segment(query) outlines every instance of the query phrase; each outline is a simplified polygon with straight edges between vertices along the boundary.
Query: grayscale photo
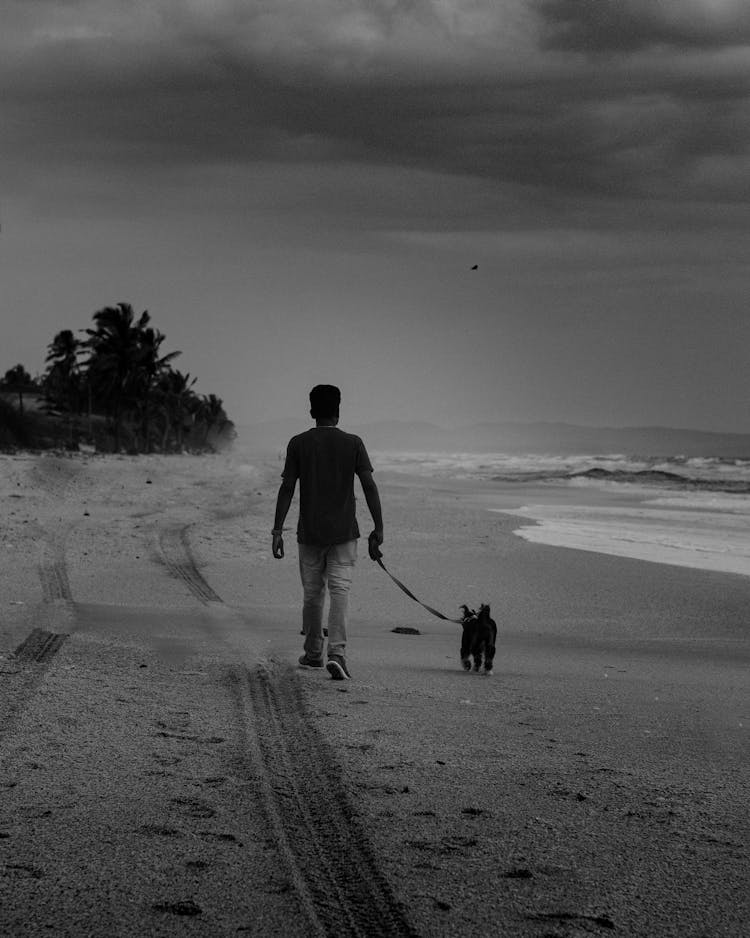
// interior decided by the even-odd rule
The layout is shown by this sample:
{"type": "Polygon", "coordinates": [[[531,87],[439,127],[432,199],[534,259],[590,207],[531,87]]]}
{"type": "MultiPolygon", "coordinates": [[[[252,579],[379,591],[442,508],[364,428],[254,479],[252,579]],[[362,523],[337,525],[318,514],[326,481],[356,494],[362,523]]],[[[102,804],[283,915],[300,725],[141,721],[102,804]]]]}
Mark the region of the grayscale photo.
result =
{"type": "Polygon", "coordinates": [[[0,938],[747,938],[750,927],[750,1],[724,0],[2,0],[0,21],[0,938]]]}

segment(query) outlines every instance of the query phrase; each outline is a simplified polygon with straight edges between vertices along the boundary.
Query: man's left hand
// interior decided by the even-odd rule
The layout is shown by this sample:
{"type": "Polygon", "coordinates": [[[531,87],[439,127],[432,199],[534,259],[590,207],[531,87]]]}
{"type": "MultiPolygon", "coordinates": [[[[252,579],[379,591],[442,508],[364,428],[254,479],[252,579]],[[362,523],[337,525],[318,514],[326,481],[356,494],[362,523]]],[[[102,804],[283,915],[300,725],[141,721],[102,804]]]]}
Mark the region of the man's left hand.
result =
{"type": "Polygon", "coordinates": [[[379,549],[384,540],[383,534],[376,530],[373,530],[368,539],[368,549],[370,558],[375,561],[383,557],[383,553],[379,549]]]}
{"type": "Polygon", "coordinates": [[[284,556],[284,549],[283,536],[279,533],[272,533],[272,552],[275,559],[282,559],[284,556]]]}

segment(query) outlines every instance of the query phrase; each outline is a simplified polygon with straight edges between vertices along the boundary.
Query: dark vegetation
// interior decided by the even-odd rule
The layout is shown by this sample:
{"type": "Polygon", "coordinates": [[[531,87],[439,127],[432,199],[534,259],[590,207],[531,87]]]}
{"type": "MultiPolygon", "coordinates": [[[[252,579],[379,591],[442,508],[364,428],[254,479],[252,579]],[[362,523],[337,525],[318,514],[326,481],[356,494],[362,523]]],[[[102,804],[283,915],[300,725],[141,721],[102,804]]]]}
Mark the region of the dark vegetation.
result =
{"type": "Polygon", "coordinates": [[[175,369],[171,363],[182,353],[162,351],[165,336],[151,325],[148,311],[137,317],[129,303],[101,309],[93,315],[93,327],[82,330],[80,339],[69,328],[57,333],[47,349],[45,374],[33,378],[21,364],[9,369],[0,381],[0,448],[65,448],[75,450],[85,447],[104,452],[150,453],[215,452],[230,447],[236,435],[234,426],[225,413],[222,400],[212,394],[199,396],[193,389],[196,379],[175,369]]]}

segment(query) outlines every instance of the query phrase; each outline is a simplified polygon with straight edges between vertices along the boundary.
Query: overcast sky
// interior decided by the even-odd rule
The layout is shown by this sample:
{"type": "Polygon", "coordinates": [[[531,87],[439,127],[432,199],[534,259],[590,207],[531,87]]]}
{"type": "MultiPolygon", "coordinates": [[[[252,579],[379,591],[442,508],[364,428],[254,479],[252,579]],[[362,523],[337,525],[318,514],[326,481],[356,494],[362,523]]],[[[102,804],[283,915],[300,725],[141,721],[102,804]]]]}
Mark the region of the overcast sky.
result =
{"type": "Polygon", "coordinates": [[[122,300],[148,312],[167,338],[164,349],[184,351],[174,365],[198,377],[197,391],[218,393],[237,424],[306,413],[309,386],[328,381],[343,388],[343,424],[388,418],[427,419],[447,426],[481,420],[552,420],[601,425],[664,424],[750,432],[750,4],[745,0],[3,0],[0,16],[0,373],[20,361],[33,373],[42,370],[46,347],[58,330],[86,328],[95,310],[122,300]]]}

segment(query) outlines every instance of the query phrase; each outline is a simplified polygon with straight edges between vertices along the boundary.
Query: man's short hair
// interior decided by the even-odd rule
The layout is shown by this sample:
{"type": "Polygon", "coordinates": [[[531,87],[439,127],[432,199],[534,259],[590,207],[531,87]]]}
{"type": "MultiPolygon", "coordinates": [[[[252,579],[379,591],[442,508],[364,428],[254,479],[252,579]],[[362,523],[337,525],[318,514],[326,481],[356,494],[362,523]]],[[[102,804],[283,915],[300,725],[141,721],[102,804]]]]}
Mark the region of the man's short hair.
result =
{"type": "Polygon", "coordinates": [[[311,416],[315,419],[322,419],[338,417],[341,398],[341,393],[338,387],[330,385],[317,385],[311,390],[309,395],[311,408],[311,416]]]}

